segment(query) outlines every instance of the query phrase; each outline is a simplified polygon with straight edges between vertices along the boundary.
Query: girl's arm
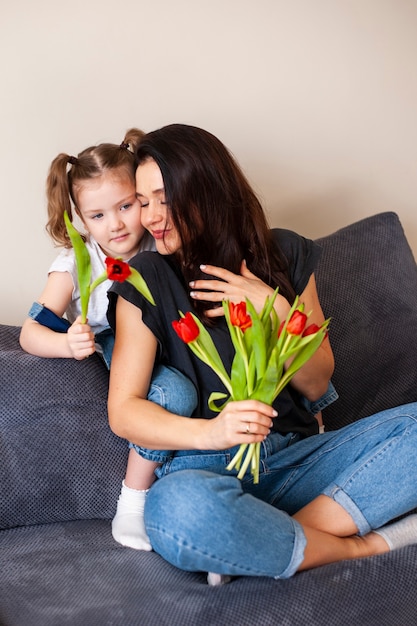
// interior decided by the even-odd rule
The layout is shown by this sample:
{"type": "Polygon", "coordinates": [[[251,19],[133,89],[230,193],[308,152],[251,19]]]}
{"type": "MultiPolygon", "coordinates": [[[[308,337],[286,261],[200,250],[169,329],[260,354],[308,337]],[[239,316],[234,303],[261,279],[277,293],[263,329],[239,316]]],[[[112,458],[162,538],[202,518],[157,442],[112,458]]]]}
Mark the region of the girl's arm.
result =
{"type": "MultiPolygon", "coordinates": [[[[94,336],[88,324],[82,325],[77,319],[65,334],[56,332],[28,317],[23,324],[20,335],[20,345],[25,351],[38,356],[52,358],[74,358],[78,360],[84,359],[95,351],[94,336]]],[[[51,272],[48,277],[47,283],[39,299],[40,303],[47,307],[60,317],[64,314],[72,298],[73,286],[71,275],[67,272],[51,272]]]]}
{"type": "MultiPolygon", "coordinates": [[[[206,273],[214,276],[214,280],[203,280],[193,281],[191,288],[191,296],[195,298],[219,303],[224,299],[230,300],[235,303],[249,299],[259,312],[263,307],[266,297],[273,295],[273,290],[248,270],[245,263],[242,263],[241,274],[237,275],[227,270],[213,266],[206,266],[204,270],[206,273]],[[201,291],[208,288],[209,292],[201,291]]],[[[325,392],[334,369],[334,360],[328,336],[314,355],[297,373],[290,384],[309,400],[314,401],[321,397],[325,392]]],[[[306,313],[312,312],[308,320],[308,324],[314,323],[320,326],[324,321],[324,316],[319,300],[314,275],[313,273],[299,300],[304,303],[306,313]]],[[[278,294],[275,303],[275,308],[281,321],[286,318],[291,307],[286,299],[278,294]]],[[[223,315],[223,307],[207,311],[208,316],[213,316],[223,315]]]]}
{"type": "Polygon", "coordinates": [[[143,322],[140,309],[119,296],[116,307],[116,336],[111,367],[108,406],[110,428],[119,436],[144,447],[156,449],[201,449],[222,450],[241,443],[262,442],[268,434],[276,413],[271,407],[255,400],[229,403],[225,409],[214,418],[210,419],[184,417],[171,413],[154,403],[146,400],[157,349],[157,339],[143,322]],[[249,425],[250,434],[246,433],[249,425]]]}

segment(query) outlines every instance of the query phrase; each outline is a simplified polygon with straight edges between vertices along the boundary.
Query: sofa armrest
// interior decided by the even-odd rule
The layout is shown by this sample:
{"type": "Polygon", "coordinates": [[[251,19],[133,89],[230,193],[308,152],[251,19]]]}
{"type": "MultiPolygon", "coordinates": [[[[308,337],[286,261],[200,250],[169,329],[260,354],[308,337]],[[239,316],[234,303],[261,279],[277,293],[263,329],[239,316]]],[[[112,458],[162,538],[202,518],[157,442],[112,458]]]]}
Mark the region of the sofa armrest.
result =
{"type": "Polygon", "coordinates": [[[109,519],[113,516],[127,460],[127,443],[112,434],[108,426],[107,409],[108,372],[97,354],[82,362],[71,359],[46,359],[27,354],[20,347],[18,340],[20,328],[0,325],[0,455],[1,459],[0,500],[0,528],[82,519],[109,519]]]}

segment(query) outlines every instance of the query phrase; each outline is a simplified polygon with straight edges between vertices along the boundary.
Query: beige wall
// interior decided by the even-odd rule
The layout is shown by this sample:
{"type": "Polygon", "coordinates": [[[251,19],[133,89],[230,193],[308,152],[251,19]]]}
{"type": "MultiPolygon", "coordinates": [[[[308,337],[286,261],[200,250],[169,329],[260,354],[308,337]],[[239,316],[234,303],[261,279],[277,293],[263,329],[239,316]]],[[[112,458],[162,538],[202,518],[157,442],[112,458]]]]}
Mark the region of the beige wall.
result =
{"type": "Polygon", "coordinates": [[[176,121],[202,126],[218,135],[233,151],[263,199],[273,225],[289,227],[311,237],[326,234],[357,219],[388,209],[398,212],[412,247],[417,253],[417,71],[417,0],[122,0],[36,0],[3,0],[0,15],[0,130],[1,248],[2,286],[0,323],[21,324],[32,301],[38,297],[45,281],[47,269],[56,252],[44,232],[45,213],[44,182],[50,161],[61,151],[73,153],[102,140],[121,142],[125,130],[134,124],[148,130],[176,121]]]}

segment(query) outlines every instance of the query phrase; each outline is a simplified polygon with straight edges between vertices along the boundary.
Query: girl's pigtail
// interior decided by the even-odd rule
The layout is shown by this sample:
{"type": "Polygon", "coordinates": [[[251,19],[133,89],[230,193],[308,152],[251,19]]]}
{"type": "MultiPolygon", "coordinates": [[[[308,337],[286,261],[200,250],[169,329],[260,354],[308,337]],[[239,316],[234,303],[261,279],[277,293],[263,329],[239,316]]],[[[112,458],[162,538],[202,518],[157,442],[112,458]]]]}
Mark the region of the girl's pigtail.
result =
{"type": "Polygon", "coordinates": [[[120,146],[120,147],[128,149],[135,155],[136,149],[141,141],[145,135],[145,132],[136,128],[132,128],[127,131],[123,141],[120,146]]]}
{"type": "Polygon", "coordinates": [[[69,163],[73,168],[75,159],[64,153],[61,153],[52,161],[47,178],[46,186],[48,221],[46,227],[47,231],[56,244],[60,246],[71,247],[71,243],[66,228],[64,220],[64,211],[66,210],[72,222],[72,213],[70,183],[69,181],[70,173],[66,171],[69,163]]]}

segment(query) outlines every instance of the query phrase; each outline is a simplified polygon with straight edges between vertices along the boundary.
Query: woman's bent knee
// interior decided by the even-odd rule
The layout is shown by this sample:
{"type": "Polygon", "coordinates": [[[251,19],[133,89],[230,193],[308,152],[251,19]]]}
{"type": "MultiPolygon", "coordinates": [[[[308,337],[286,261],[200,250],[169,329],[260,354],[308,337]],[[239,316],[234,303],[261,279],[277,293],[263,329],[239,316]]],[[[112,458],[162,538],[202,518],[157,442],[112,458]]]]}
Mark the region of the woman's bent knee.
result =
{"type": "Polygon", "coordinates": [[[153,485],[147,497],[145,509],[145,524],[153,549],[173,565],[188,571],[210,571],[232,575],[267,576],[278,578],[291,576],[297,569],[303,558],[305,540],[302,527],[286,513],[244,491],[241,482],[235,477],[222,475],[202,470],[183,470],[165,476],[153,485]]]}

